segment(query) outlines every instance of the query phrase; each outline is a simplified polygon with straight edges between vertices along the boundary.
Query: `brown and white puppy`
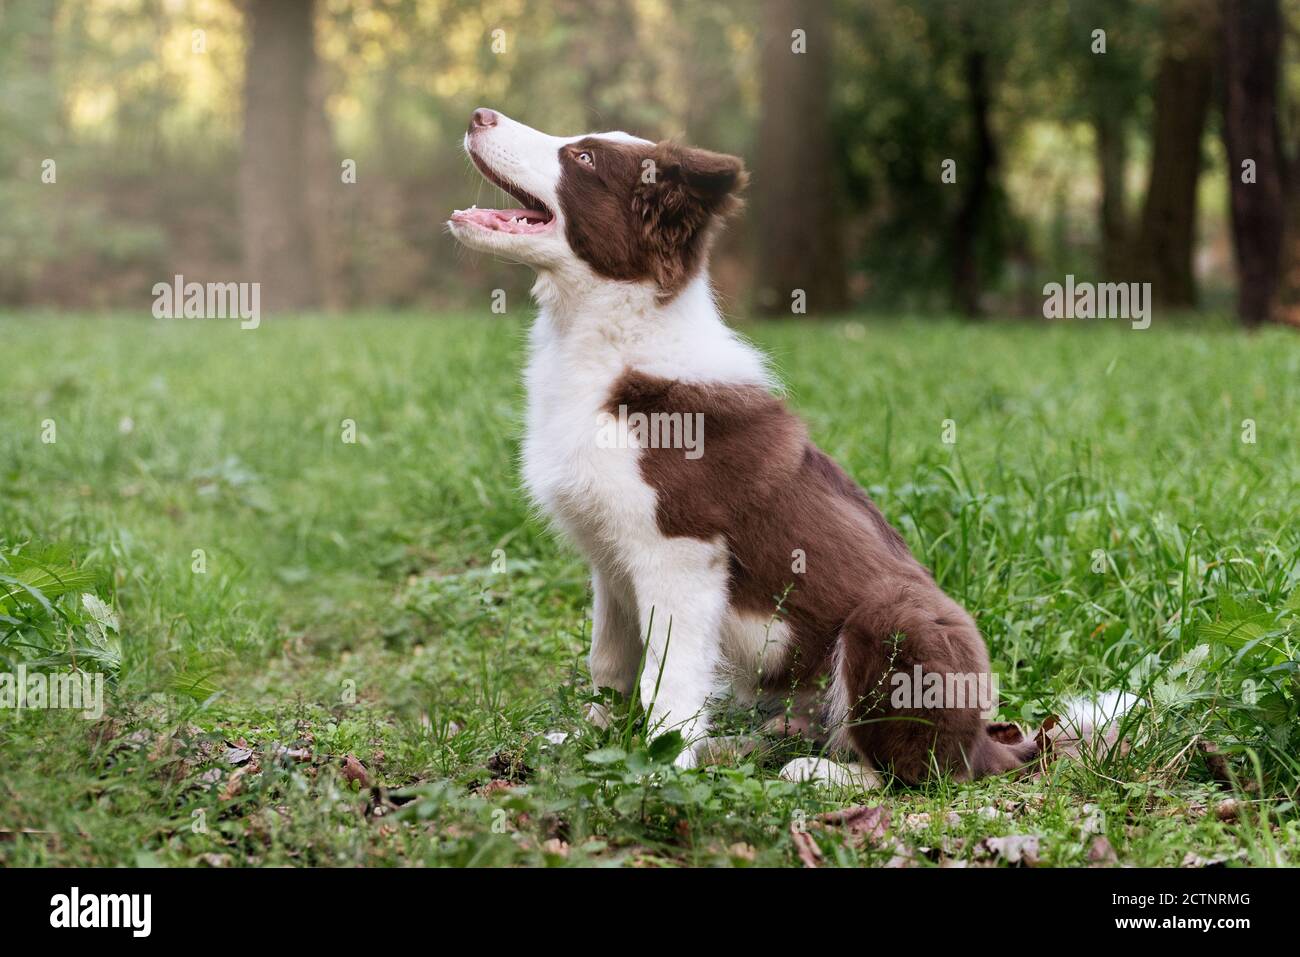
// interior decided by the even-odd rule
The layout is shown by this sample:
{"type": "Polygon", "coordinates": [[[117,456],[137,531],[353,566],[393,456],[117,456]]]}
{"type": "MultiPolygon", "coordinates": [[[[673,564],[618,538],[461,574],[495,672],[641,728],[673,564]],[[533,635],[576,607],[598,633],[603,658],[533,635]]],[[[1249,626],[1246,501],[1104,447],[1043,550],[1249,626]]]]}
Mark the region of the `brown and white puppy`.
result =
{"type": "Polygon", "coordinates": [[[532,329],[525,379],[529,399],[522,468],[529,493],[549,518],[582,550],[591,565],[594,593],[591,671],[595,684],[631,694],[640,674],[640,695],[655,730],[679,729],[690,744],[678,762],[689,767],[708,731],[708,704],[724,694],[745,704],[789,702],[860,763],[848,769],[822,761],[794,769],[802,774],[871,783],[878,768],[915,783],[936,770],[970,778],[1017,768],[1035,757],[1033,741],[1010,743],[988,721],[989,657],[971,616],[941,590],[862,489],[810,441],[803,423],[784,405],[764,357],[725,325],[712,297],[705,269],[710,239],[721,219],[736,208],[747,177],[739,158],[615,133],[556,138],[487,109],[474,114],[464,144],[479,171],[521,203],[521,209],[456,211],[448,226],[460,243],[532,265],[540,313],[532,329]]]}

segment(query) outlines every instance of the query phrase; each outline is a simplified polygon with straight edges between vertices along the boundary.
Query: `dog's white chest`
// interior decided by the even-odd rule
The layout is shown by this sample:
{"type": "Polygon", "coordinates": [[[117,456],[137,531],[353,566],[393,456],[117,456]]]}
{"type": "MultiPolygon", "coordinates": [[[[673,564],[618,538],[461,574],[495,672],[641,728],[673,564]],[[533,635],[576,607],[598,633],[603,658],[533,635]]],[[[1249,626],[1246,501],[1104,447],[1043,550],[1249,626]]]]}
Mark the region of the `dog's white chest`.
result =
{"type": "Polygon", "coordinates": [[[639,473],[639,450],[630,436],[609,431],[608,398],[622,367],[571,361],[561,354],[543,350],[532,356],[527,373],[527,418],[523,449],[523,473],[526,487],[536,503],[594,561],[636,529],[654,521],[655,494],[639,473]]]}

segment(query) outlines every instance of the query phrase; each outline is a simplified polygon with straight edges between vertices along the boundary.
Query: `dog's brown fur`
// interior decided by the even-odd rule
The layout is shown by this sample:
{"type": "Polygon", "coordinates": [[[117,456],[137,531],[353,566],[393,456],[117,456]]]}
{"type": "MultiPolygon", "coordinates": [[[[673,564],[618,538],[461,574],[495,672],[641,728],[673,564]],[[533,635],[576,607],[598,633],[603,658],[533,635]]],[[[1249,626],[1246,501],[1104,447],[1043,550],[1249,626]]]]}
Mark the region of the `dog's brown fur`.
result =
{"type": "Polygon", "coordinates": [[[558,192],[569,244],[599,275],[622,281],[654,279],[664,300],[673,298],[703,266],[714,224],[741,205],[736,195],[748,180],[741,160],[733,156],[684,147],[667,140],[653,146],[628,143],[616,143],[596,136],[563,146],[559,155],[564,171],[558,192]],[[575,158],[584,151],[592,155],[592,166],[584,165],[575,158]]]}
{"type": "Polygon", "coordinates": [[[756,387],[688,384],[629,371],[615,384],[608,401],[610,412],[702,414],[707,453],[693,461],[672,448],[642,449],[641,473],[657,494],[657,522],[664,535],[725,540],[731,557],[730,600],[734,607],[766,617],[779,612],[791,629],[792,643],[785,661],[764,674],[770,692],[811,688],[838,668],[849,698],[847,721],[840,733],[864,759],[912,784],[936,770],[974,777],[1011,770],[1032,760],[1037,750],[1033,741],[1012,745],[1001,741],[976,708],[893,708],[889,702],[892,674],[912,674],[915,665],[927,674],[988,674],[990,666],[985,644],[969,614],[941,590],[864,491],[808,439],[804,426],[777,398],[756,387]],[[792,571],[796,550],[802,550],[807,565],[802,573],[792,571]]]}

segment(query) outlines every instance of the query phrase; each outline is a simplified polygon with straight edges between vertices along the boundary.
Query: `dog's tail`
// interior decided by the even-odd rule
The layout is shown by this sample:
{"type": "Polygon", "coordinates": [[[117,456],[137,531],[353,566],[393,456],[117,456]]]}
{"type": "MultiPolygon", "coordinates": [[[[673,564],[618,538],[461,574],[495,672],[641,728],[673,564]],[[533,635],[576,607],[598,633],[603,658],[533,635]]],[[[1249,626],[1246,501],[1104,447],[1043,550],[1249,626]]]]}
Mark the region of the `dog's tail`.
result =
{"type": "Polygon", "coordinates": [[[1104,757],[1118,747],[1121,751],[1128,745],[1120,739],[1120,732],[1125,729],[1127,715],[1142,704],[1142,699],[1128,692],[1110,691],[1091,697],[1081,697],[1068,700],[1065,704],[1062,716],[1056,727],[1046,731],[1045,744],[1055,753],[1076,758],[1090,755],[1095,758],[1104,757]]]}
{"type": "Polygon", "coordinates": [[[1081,739],[1087,740],[1106,734],[1117,727],[1128,712],[1141,703],[1142,699],[1132,693],[1117,691],[1108,691],[1093,697],[1080,697],[1068,700],[1065,704],[1061,725],[1066,732],[1081,739]]]}

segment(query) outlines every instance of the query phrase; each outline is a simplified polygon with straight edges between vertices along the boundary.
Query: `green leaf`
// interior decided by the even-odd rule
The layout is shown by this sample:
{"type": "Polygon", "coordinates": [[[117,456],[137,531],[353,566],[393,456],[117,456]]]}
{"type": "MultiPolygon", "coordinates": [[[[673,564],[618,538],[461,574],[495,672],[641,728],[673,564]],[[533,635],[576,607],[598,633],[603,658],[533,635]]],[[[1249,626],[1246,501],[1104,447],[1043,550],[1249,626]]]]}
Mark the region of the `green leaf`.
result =
{"type": "Polygon", "coordinates": [[[220,693],[220,689],[211,681],[208,675],[201,673],[183,670],[173,675],[168,684],[169,690],[176,695],[188,697],[201,703],[220,693]]]}
{"type": "Polygon", "coordinates": [[[1198,637],[1210,642],[1247,652],[1257,650],[1265,654],[1274,665],[1288,659],[1287,652],[1267,639],[1279,634],[1275,616],[1264,613],[1255,615],[1248,619],[1223,620],[1202,624],[1198,630],[1198,637]]]}
{"type": "Polygon", "coordinates": [[[90,587],[94,585],[97,576],[85,569],[79,569],[70,565],[49,565],[26,559],[22,555],[11,558],[11,570],[18,581],[41,591],[49,598],[90,587]]]}
{"type": "Polygon", "coordinates": [[[671,730],[656,737],[651,743],[648,750],[650,759],[657,763],[665,763],[673,761],[684,749],[685,743],[680,732],[676,730],[671,730]]]}
{"type": "Polygon", "coordinates": [[[0,595],[0,608],[10,608],[10,602],[14,605],[34,603],[44,610],[48,618],[52,620],[56,617],[56,613],[47,596],[38,588],[16,577],[5,574],[0,574],[0,585],[6,586],[6,591],[0,595]]]}
{"type": "Polygon", "coordinates": [[[589,763],[600,765],[611,765],[626,760],[627,754],[623,749],[616,747],[606,747],[588,753],[584,759],[589,763]]]}

